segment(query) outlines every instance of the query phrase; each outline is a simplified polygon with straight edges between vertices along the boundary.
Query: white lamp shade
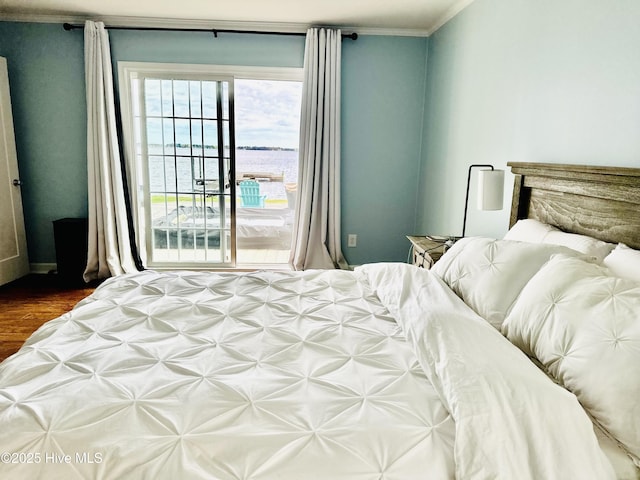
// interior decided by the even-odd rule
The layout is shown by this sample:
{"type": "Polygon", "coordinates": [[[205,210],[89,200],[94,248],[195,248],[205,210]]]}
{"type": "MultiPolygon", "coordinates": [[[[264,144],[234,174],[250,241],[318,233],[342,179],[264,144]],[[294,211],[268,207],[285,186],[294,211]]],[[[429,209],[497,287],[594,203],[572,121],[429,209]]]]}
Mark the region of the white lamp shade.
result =
{"type": "Polygon", "coordinates": [[[478,173],[478,210],[501,210],[503,207],[504,185],[504,170],[480,170],[478,173]]]}

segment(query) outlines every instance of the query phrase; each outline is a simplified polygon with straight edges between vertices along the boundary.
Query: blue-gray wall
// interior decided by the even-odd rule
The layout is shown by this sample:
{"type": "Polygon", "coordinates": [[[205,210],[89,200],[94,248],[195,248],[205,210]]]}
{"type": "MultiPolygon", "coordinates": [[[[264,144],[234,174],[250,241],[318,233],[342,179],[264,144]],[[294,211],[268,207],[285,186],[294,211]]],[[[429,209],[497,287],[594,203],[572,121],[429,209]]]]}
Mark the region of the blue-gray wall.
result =
{"type": "Polygon", "coordinates": [[[64,31],[60,25],[54,25],[0,22],[0,56],[7,58],[19,171],[23,182],[22,195],[30,261],[38,263],[55,263],[55,253],[52,221],[59,218],[87,216],[86,115],[82,38],[64,31]]]}
{"type": "MultiPolygon", "coordinates": [[[[467,169],[471,163],[489,163],[504,168],[508,161],[593,164],[640,167],[640,2],[633,0],[602,1],[596,0],[475,0],[472,4],[429,38],[426,101],[417,231],[459,235],[462,227],[467,169]]],[[[507,174],[504,211],[498,212],[478,212],[471,200],[467,234],[503,235],[507,228],[513,177],[507,174]]]]}
{"type": "Polygon", "coordinates": [[[421,149],[427,39],[399,37],[362,37],[355,42],[343,43],[342,148],[342,216],[343,252],[351,265],[375,261],[406,261],[409,245],[405,236],[414,233],[421,149]],[[358,248],[347,248],[346,237],[350,232],[358,235],[358,248]]]}
{"type": "MultiPolygon", "coordinates": [[[[342,248],[350,264],[405,259],[408,245],[403,236],[414,231],[420,162],[427,44],[426,38],[362,36],[355,42],[346,39],[343,44],[342,161],[342,229],[344,240],[349,233],[358,233],[358,248],[342,248]]],[[[51,263],[55,261],[52,221],[58,218],[87,215],[86,150],[86,118],[82,30],[65,32],[61,25],[0,22],[0,55],[8,58],[19,166],[24,183],[23,198],[31,263],[51,263]]],[[[110,31],[113,60],[302,67],[305,38],[294,37],[223,34],[217,39],[206,33],[110,31]]]]}

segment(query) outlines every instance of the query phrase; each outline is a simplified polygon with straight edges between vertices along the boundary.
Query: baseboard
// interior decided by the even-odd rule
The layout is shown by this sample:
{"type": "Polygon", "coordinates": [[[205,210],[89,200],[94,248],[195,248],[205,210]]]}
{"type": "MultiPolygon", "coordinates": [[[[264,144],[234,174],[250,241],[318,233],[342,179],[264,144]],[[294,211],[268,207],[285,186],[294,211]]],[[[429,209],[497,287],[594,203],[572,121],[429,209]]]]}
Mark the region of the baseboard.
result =
{"type": "Polygon", "coordinates": [[[47,274],[57,269],[56,263],[30,263],[30,273],[35,274],[47,274]]]}

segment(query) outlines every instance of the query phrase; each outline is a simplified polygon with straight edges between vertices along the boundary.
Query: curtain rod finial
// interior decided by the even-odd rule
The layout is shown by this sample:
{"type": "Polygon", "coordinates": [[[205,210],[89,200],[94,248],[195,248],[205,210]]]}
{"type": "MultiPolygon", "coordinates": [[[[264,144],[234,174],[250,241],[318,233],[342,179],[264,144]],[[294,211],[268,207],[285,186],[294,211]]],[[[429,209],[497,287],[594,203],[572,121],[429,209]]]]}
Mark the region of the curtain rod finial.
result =
{"type": "Polygon", "coordinates": [[[69,31],[74,29],[74,26],[72,24],[68,23],[63,23],[63,26],[64,30],[69,31]]]}

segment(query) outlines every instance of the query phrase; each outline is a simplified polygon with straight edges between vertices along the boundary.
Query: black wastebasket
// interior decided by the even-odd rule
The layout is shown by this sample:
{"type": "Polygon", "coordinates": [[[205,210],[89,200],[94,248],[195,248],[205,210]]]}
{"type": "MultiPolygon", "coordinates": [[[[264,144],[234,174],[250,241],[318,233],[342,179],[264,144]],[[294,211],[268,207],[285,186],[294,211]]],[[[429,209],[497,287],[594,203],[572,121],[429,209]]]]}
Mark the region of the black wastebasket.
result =
{"type": "Polygon", "coordinates": [[[83,274],[86,266],[88,246],[88,223],[86,218],[64,218],[53,221],[56,254],[57,272],[59,280],[66,285],[84,285],[83,274]]]}

